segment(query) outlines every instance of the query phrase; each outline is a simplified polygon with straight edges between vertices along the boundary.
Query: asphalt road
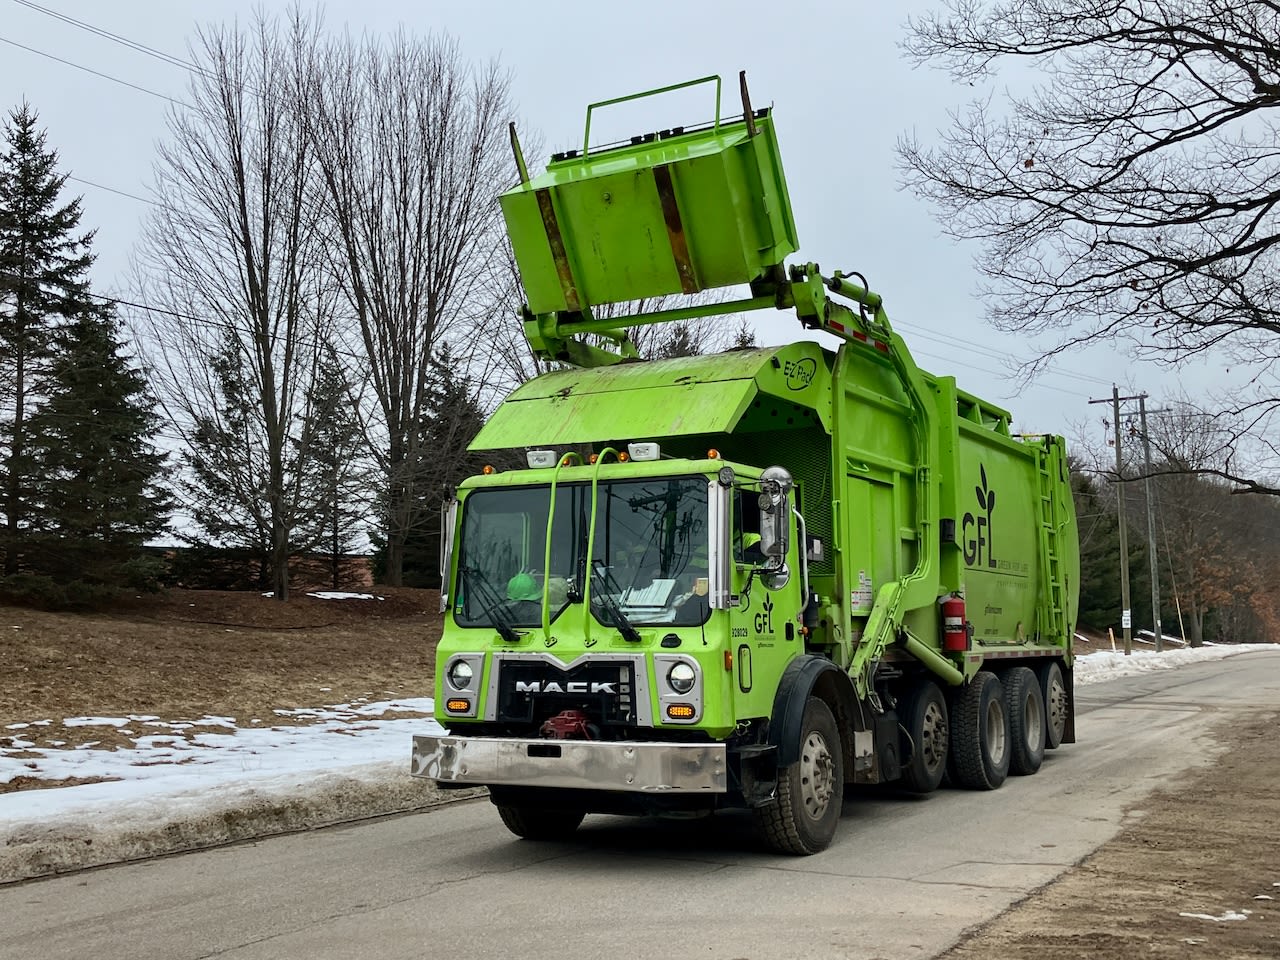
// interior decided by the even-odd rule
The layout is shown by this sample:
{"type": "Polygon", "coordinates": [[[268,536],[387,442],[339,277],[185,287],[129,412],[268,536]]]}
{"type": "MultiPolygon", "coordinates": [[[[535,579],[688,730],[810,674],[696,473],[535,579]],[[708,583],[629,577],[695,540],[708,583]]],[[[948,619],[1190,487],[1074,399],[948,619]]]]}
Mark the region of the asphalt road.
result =
{"type": "Polygon", "coordinates": [[[737,815],[688,822],[589,817],[574,843],[541,845],[509,836],[487,801],[468,801],[411,815],[0,888],[0,957],[4,960],[258,958],[586,958],[918,958],[934,956],[974,926],[1058,875],[1119,831],[1129,808],[1182,770],[1206,762],[1230,742],[1209,733],[1234,713],[1280,701],[1280,650],[1270,650],[1078,689],[1078,743],[1050,753],[1038,776],[1012,779],[991,794],[944,790],[922,799],[866,789],[846,796],[843,822],[833,848],[812,858],[790,858],[764,853],[743,837],[750,823],[737,815]]]}

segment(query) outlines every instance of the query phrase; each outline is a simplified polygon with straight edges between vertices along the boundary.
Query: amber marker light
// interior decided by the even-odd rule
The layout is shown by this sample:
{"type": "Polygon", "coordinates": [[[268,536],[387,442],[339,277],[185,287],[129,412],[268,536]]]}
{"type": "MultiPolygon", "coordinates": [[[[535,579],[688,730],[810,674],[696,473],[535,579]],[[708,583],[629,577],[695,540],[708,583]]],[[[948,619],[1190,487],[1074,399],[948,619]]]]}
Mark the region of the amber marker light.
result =
{"type": "Polygon", "coordinates": [[[596,464],[599,459],[599,454],[592,453],[589,457],[588,463],[592,465],[596,464]]]}
{"type": "Polygon", "coordinates": [[[618,461],[624,463],[630,461],[631,457],[626,451],[618,453],[618,461]]]}
{"type": "Polygon", "coordinates": [[[485,465],[482,470],[483,475],[492,475],[497,472],[495,468],[491,465],[485,465]]]}
{"type": "Polygon", "coordinates": [[[711,460],[715,460],[720,459],[720,453],[717,449],[713,448],[707,451],[707,458],[711,460]]]}
{"type": "Polygon", "coordinates": [[[469,700],[465,699],[450,699],[446,701],[446,709],[450,712],[460,713],[469,711],[471,705],[469,700]]]}
{"type": "Polygon", "coordinates": [[[724,667],[726,671],[731,671],[733,667],[733,653],[729,650],[724,650],[724,667]]]}
{"type": "Polygon", "coordinates": [[[667,718],[675,720],[690,720],[694,718],[696,712],[694,707],[689,704],[675,703],[667,706],[666,710],[667,718]]]}

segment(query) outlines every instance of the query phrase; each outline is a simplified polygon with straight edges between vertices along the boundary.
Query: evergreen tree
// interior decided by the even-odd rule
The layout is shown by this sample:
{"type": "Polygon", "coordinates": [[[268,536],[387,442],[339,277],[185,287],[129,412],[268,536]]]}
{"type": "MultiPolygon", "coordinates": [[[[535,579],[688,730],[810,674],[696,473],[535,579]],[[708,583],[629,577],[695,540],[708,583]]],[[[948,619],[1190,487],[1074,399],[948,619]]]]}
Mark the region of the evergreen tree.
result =
{"type": "MultiPolygon", "coordinates": [[[[1122,628],[1119,525],[1114,485],[1101,484],[1073,468],[1072,487],[1080,539],[1080,588],[1078,622],[1081,627],[1102,631],[1111,626],[1119,637],[1122,628]]],[[[1145,515],[1130,502],[1126,504],[1130,525],[1128,532],[1130,595],[1134,629],[1150,622],[1150,580],[1144,527],[1140,530],[1133,528],[1133,518],[1145,515]]]]}
{"type": "Polygon", "coordinates": [[[59,196],[67,175],[57,173],[57,153],[46,148],[46,133],[36,129],[37,113],[26,103],[11,112],[4,129],[4,151],[0,158],[0,400],[0,503],[4,516],[3,539],[4,575],[11,576],[19,571],[30,524],[32,485],[36,472],[29,435],[29,418],[44,396],[53,352],[53,334],[58,325],[94,309],[88,294],[87,272],[93,260],[89,247],[93,234],[76,234],[82,213],[79,198],[60,205],[59,196]]]}
{"type": "MultiPolygon", "coordinates": [[[[428,416],[422,426],[419,448],[422,452],[421,469],[416,472],[427,480],[416,493],[415,521],[404,544],[403,581],[404,586],[435,587],[441,582],[438,567],[440,527],[440,505],[447,492],[468,476],[480,472],[487,462],[503,467],[506,461],[490,452],[472,453],[466,449],[483,425],[485,417],[475,388],[468,377],[458,374],[447,344],[430,365],[427,403],[428,416]]],[[[375,538],[374,568],[377,575],[384,569],[385,538],[384,534],[375,538]]]]}
{"type": "MultiPolygon", "coordinates": [[[[206,359],[220,404],[217,410],[195,418],[183,457],[185,470],[177,485],[182,501],[194,524],[179,536],[208,561],[221,551],[231,556],[243,556],[256,566],[252,587],[270,589],[272,542],[269,507],[263,494],[269,481],[262,431],[253,411],[242,354],[233,334],[228,334],[220,351],[206,359]]],[[[249,585],[233,579],[233,586],[242,587],[249,585]]]]}
{"type": "Polygon", "coordinates": [[[165,529],[170,495],[159,485],[166,458],[150,441],[158,425],[144,375],[121,354],[118,323],[110,311],[100,308],[83,310],[59,332],[49,374],[49,398],[30,419],[31,454],[36,470],[30,507],[35,545],[29,566],[60,584],[144,587],[156,584],[160,562],[146,559],[142,546],[165,529]]]}
{"type": "Polygon", "coordinates": [[[364,439],[351,401],[352,389],[346,372],[332,346],[326,345],[309,398],[312,413],[310,434],[302,441],[311,448],[308,482],[315,486],[315,499],[320,506],[314,518],[299,534],[314,543],[326,557],[333,589],[341,588],[347,558],[360,543],[366,509],[361,502],[361,492],[371,486],[374,479],[370,470],[360,469],[359,453],[364,439]]]}

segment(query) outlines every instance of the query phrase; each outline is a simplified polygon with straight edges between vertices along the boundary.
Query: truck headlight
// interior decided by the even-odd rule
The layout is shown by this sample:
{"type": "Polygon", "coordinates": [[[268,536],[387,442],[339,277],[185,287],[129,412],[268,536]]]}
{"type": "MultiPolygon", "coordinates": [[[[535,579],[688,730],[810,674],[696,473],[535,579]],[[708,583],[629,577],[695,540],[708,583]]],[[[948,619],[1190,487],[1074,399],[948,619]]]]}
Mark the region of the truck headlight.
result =
{"type": "Polygon", "coordinates": [[[671,667],[667,677],[668,683],[672,690],[681,695],[689,693],[695,685],[697,676],[696,672],[690,664],[683,662],[678,662],[671,667]]]}
{"type": "Polygon", "coordinates": [[[469,688],[474,676],[473,668],[470,663],[465,660],[457,660],[448,667],[447,678],[450,685],[455,689],[461,691],[469,688]]]}

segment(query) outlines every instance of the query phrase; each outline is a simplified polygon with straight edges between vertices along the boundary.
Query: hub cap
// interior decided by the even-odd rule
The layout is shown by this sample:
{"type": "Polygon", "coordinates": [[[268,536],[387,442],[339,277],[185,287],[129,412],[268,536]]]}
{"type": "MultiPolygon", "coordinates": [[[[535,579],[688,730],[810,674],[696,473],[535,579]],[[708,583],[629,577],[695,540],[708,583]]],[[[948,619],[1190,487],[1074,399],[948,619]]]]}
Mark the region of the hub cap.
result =
{"type": "Polygon", "coordinates": [[[941,708],[936,702],[929,702],[925,709],[921,732],[921,750],[927,769],[934,770],[945,761],[948,744],[948,735],[945,719],[941,708]]]}
{"type": "Polygon", "coordinates": [[[800,762],[801,797],[806,815],[812,820],[820,820],[825,814],[834,794],[834,764],[825,738],[818,731],[811,731],[803,746],[800,762]]]}
{"type": "Polygon", "coordinates": [[[993,699],[986,710],[986,741],[991,762],[998,766],[1003,760],[1007,746],[1004,716],[1001,704],[993,699]]]}
{"type": "Polygon", "coordinates": [[[1048,719],[1051,729],[1055,735],[1054,742],[1060,740],[1065,729],[1066,717],[1066,693],[1065,686],[1055,678],[1048,684],[1048,719]]]}

